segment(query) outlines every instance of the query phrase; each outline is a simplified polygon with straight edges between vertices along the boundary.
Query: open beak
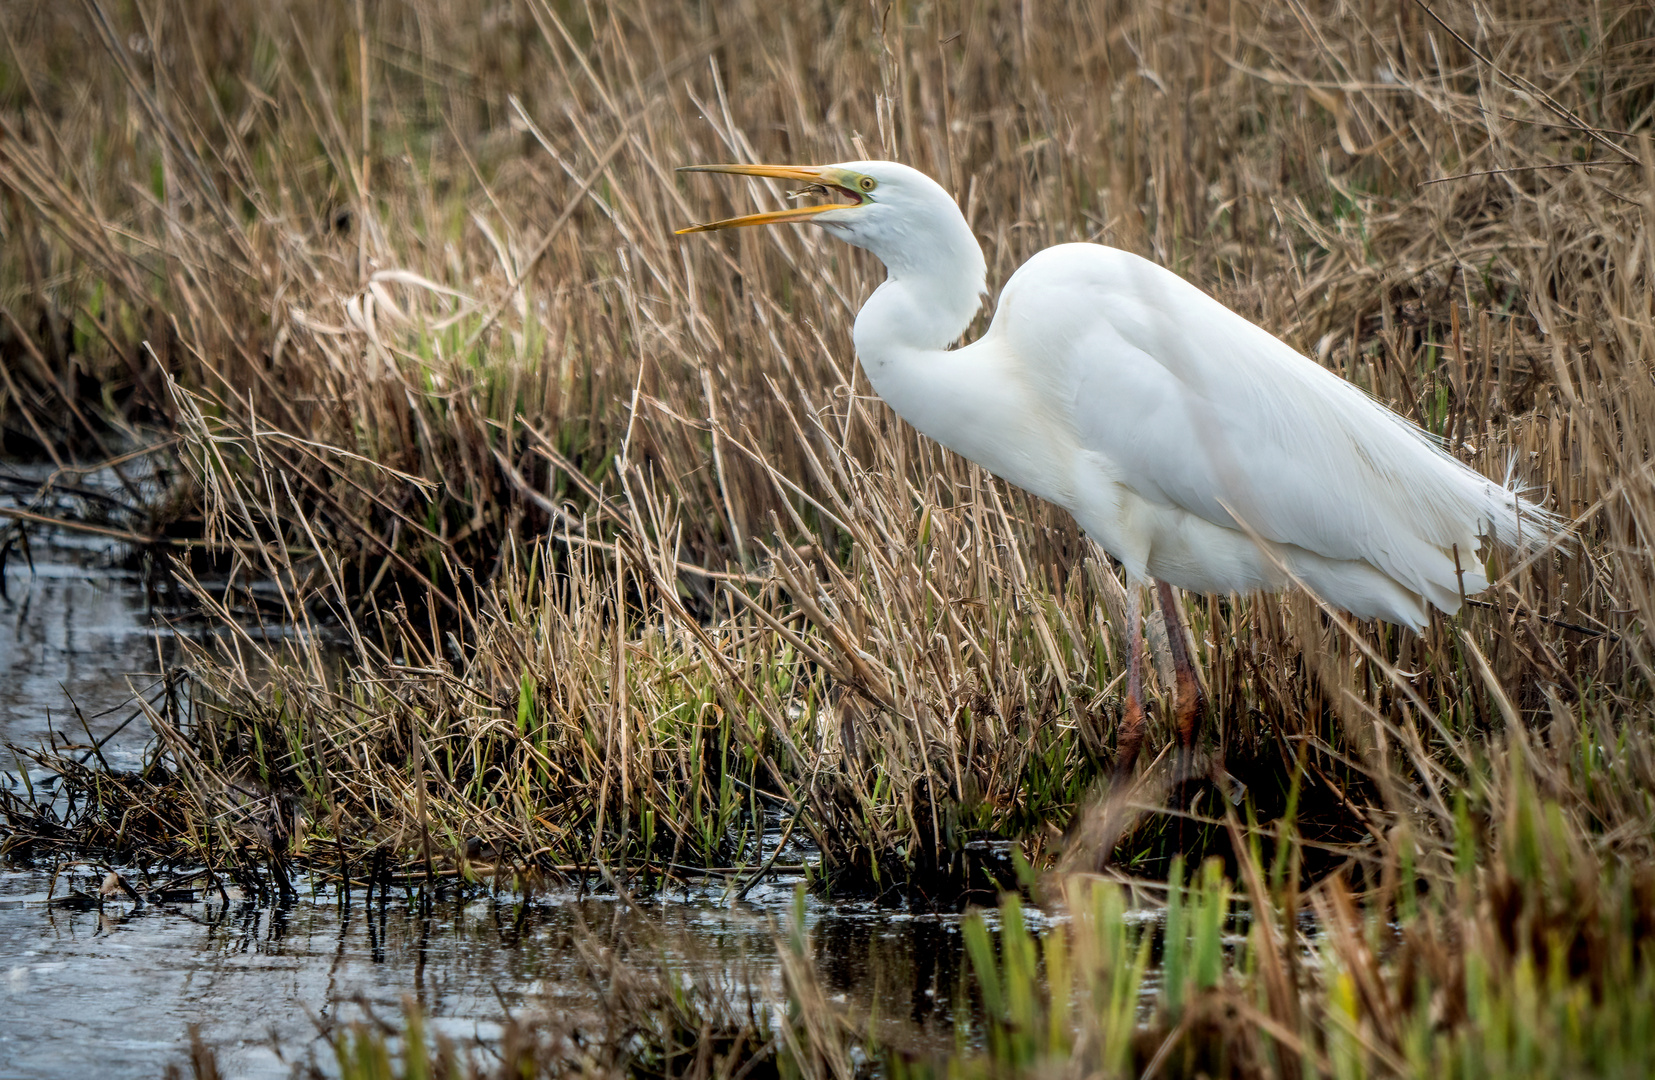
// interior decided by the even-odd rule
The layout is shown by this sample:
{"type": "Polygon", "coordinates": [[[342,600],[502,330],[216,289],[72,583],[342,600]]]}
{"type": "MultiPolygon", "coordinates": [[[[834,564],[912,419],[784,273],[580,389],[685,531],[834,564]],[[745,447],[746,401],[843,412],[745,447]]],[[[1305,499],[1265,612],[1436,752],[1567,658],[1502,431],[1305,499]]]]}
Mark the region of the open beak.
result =
{"type": "Polygon", "coordinates": [[[850,201],[797,207],[742,216],[690,226],[675,231],[679,235],[747,226],[809,221],[824,211],[860,205],[868,201],[863,195],[842,183],[843,172],[830,166],[800,166],[717,164],[684,166],[676,171],[736,174],[794,181],[807,185],[806,190],[843,196],[850,201]]]}

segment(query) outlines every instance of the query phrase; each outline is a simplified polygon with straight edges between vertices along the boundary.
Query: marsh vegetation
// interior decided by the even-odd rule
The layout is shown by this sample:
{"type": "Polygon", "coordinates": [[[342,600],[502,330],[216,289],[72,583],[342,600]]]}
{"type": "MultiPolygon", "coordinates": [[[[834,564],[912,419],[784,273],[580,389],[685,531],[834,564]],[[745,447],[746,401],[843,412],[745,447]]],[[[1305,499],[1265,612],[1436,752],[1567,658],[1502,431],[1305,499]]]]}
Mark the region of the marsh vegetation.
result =
{"type": "MultiPolygon", "coordinates": [[[[522,1070],[713,1076],[944,1072],[966,1075],[1643,1075],[1655,1050],[1655,731],[1655,150],[1655,15],[1643,3],[1507,0],[1464,7],[1401,0],[1027,5],[458,2],[252,4],[11,4],[0,66],[0,424],[6,455],[54,466],[1,507],[11,575],[42,528],[103,534],[173,575],[220,632],[192,640],[142,707],[157,741],[143,768],[108,771],[81,746],[19,749],[63,785],[0,794],[0,852],[20,864],[98,858],[140,880],[284,895],[304,881],[425,891],[538,890],[569,879],[643,899],[715,873],[737,890],[799,863],[814,894],[924,910],[1001,909],[994,924],[968,923],[961,993],[974,1009],[952,1061],[888,1053],[796,963],[775,1010],[678,994],[669,971],[613,999],[642,1019],[602,1052],[565,1053],[525,1025],[502,1044],[522,1070]],[[1210,699],[1209,748],[1246,790],[1172,783],[1150,753],[1133,789],[1109,784],[1124,664],[1121,581],[1066,517],[920,438],[868,392],[848,330],[880,267],[803,229],[682,242],[674,227],[779,201],[782,191],[676,176],[677,165],[726,160],[820,162],[894,157],[938,176],[984,240],[993,285],[1048,244],[1093,239],[1154,257],[1419,423],[1474,467],[1525,486],[1575,525],[1573,548],[1490,568],[1496,587],[1418,635],[1324,611],[1306,596],[1180,598],[1210,699]],[[1127,908],[1166,905],[1155,984],[1127,908]],[[68,491],[92,464],[114,472],[120,495],[68,491]],[[1026,905],[1066,914],[1042,934],[1026,930],[1026,905]]],[[[418,1075],[483,1066],[424,1052],[413,1012],[405,1048],[371,1028],[338,1037],[347,1075],[418,1075]]],[[[782,922],[777,955],[805,957],[811,942],[782,922]]]]}

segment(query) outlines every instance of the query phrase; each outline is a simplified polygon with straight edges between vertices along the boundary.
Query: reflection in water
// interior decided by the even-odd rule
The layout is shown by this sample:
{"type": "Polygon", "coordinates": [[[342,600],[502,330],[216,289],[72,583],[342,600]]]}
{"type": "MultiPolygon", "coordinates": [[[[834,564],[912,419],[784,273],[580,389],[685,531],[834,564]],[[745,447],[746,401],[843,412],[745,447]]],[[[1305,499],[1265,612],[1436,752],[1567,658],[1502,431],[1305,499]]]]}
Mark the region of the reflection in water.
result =
{"type": "Polygon", "coordinates": [[[939,1025],[946,1031],[956,1010],[965,1006],[957,997],[963,993],[961,961],[963,947],[957,919],[870,912],[866,918],[829,918],[818,922],[815,929],[816,956],[824,986],[831,992],[851,997],[870,995],[882,1004],[880,1015],[893,1021],[887,1040],[900,1044],[906,1026],[924,1029],[939,1025]]]}
{"type": "MultiPolygon", "coordinates": [[[[14,554],[5,568],[6,595],[0,597],[0,741],[32,746],[47,742],[54,732],[76,745],[87,741],[76,706],[95,736],[101,739],[130,717],[133,690],[152,694],[164,665],[171,662],[175,644],[169,633],[157,634],[139,574],[100,567],[98,555],[91,551],[36,544],[34,570],[14,554]]],[[[125,768],[137,764],[138,752],[151,733],[140,717],[105,747],[112,765],[125,768]]]]}
{"type": "MultiPolygon", "coordinates": [[[[665,959],[684,976],[776,1002],[782,993],[773,935],[785,921],[796,881],[760,887],[749,902],[716,907],[717,893],[632,910],[612,899],[554,895],[527,904],[508,898],[438,903],[424,913],[406,898],[342,906],[327,892],[287,906],[265,907],[217,900],[144,906],[46,904],[49,875],[0,871],[0,1077],[45,1077],[93,1072],[101,1076],[152,1076],[180,1059],[189,1024],[199,1024],[228,1076],[285,1077],[294,1061],[326,1053],[311,1019],[357,1019],[364,1008],[383,1018],[395,1017],[405,995],[417,1000],[439,1030],[461,1043],[498,1038],[502,1007],[577,1016],[598,1006],[578,943],[593,939],[632,950],[640,967],[665,959]]],[[[953,1047],[952,1018],[959,1006],[960,938],[953,919],[915,918],[874,909],[806,903],[823,985],[855,1015],[878,1017],[882,1043],[915,1051],[953,1047]]],[[[94,893],[96,878],[82,874],[72,885],[94,893]]],[[[55,891],[64,896],[70,883],[60,877],[55,891]]]]}
{"type": "MultiPolygon", "coordinates": [[[[182,612],[177,591],[163,572],[150,577],[162,595],[145,586],[145,575],[116,565],[125,549],[102,536],[61,530],[0,517],[0,534],[12,543],[0,575],[0,741],[36,747],[52,739],[85,745],[88,729],[101,740],[133,716],[132,693],[152,694],[163,670],[175,660],[176,644],[161,615],[182,612]],[[28,530],[26,546],[10,531],[20,525],[28,530]]],[[[121,479],[108,470],[82,475],[41,466],[0,463],[0,504],[26,506],[38,512],[78,517],[93,503],[105,509],[130,502],[121,479]]],[[[140,716],[105,746],[105,758],[116,768],[137,766],[141,748],[151,733],[140,716]]],[[[143,489],[149,482],[139,463],[127,464],[128,479],[143,489]]]]}

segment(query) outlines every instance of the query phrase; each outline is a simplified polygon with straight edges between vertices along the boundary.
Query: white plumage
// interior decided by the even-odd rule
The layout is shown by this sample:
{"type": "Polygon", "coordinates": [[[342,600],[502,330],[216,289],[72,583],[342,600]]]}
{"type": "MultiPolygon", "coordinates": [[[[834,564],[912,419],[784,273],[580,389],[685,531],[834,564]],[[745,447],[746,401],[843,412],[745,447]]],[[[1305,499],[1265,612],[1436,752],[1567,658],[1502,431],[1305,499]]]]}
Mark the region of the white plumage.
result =
{"type": "Polygon", "coordinates": [[[1420,429],[1166,269],[1128,252],[1086,243],[1058,245],[1034,256],[1006,282],[989,329],[975,343],[948,349],[970,323],[986,290],[981,249],[952,199],[932,179],[904,165],[869,161],[821,167],[709,166],[698,169],[796,179],[855,200],[851,205],[800,207],[693,227],[691,231],[784,221],[810,221],[881,258],[890,274],[858,313],[856,349],[873,388],[916,428],[990,471],[1064,508],[1136,580],[1156,579],[1201,593],[1281,590],[1296,578],[1334,606],[1416,628],[1428,622],[1428,604],[1450,613],[1488,584],[1477,552],[1484,540],[1530,549],[1557,532],[1549,513],[1448,456],[1420,429]]]}

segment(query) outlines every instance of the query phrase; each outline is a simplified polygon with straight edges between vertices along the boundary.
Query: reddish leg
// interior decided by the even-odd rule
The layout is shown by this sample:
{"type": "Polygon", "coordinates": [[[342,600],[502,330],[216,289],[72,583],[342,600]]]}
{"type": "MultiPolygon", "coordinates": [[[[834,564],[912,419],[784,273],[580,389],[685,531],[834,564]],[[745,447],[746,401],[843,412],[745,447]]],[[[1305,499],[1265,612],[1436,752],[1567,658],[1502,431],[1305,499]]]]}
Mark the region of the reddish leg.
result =
{"type": "Polygon", "coordinates": [[[1143,647],[1141,628],[1140,593],[1136,585],[1128,583],[1129,610],[1125,635],[1128,657],[1127,691],[1125,705],[1117,734],[1117,753],[1115,770],[1117,779],[1130,779],[1144,738],[1143,681],[1142,677],[1143,647]]]}
{"type": "Polygon", "coordinates": [[[1199,736],[1201,720],[1205,712],[1206,705],[1188,648],[1183,628],[1177,614],[1176,601],[1171,586],[1164,582],[1157,582],[1158,597],[1175,671],[1175,695],[1176,733],[1181,748],[1187,759],[1194,749],[1199,736]]]}

